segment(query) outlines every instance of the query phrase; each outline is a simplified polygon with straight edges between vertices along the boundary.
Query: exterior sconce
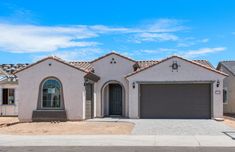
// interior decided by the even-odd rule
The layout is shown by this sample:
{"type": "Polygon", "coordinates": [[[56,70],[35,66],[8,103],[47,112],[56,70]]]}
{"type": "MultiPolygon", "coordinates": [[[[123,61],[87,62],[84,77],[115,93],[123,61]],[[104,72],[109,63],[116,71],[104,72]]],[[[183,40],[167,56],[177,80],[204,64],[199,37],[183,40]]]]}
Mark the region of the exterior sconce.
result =
{"type": "Polygon", "coordinates": [[[220,81],[218,79],[216,83],[217,89],[220,85],[220,81]]]}
{"type": "Polygon", "coordinates": [[[133,82],[132,84],[133,90],[135,87],[135,82],[133,82]]]}
{"type": "Polygon", "coordinates": [[[89,80],[88,79],[84,79],[84,86],[86,86],[87,85],[89,80]]]}

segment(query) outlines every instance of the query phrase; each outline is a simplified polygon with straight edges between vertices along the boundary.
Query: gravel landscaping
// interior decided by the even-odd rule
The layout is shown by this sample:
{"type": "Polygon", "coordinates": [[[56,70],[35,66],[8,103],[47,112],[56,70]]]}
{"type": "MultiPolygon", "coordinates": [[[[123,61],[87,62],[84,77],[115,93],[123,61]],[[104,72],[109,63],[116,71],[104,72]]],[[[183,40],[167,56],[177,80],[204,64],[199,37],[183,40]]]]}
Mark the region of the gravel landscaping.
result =
{"type": "Polygon", "coordinates": [[[0,127],[8,126],[9,125],[19,123],[19,121],[17,117],[0,117],[0,127]]]}
{"type": "Polygon", "coordinates": [[[225,118],[224,123],[229,126],[235,129],[235,118],[234,117],[230,117],[226,116],[223,118],[225,118]]]}

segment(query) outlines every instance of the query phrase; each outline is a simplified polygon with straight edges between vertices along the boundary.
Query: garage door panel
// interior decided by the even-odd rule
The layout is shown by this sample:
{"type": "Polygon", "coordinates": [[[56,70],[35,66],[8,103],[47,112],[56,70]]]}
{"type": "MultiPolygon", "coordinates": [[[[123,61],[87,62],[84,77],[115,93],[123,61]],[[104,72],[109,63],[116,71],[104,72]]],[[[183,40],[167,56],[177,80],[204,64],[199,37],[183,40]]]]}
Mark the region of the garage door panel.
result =
{"type": "Polygon", "coordinates": [[[211,109],[210,98],[210,84],[140,84],[140,91],[141,94],[140,99],[140,117],[143,118],[210,118],[211,109]]]}

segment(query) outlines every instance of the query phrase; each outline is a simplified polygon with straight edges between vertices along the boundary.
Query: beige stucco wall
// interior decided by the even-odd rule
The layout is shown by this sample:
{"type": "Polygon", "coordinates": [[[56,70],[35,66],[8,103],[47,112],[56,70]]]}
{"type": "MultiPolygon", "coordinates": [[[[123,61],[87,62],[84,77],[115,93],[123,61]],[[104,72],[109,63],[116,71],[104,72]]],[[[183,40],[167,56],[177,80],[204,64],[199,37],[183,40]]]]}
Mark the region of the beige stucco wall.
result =
{"type": "Polygon", "coordinates": [[[129,73],[133,71],[133,66],[134,62],[131,61],[114,54],[112,54],[93,63],[91,64],[94,66],[95,72],[96,75],[100,76],[101,79],[95,84],[94,88],[96,99],[94,106],[95,104],[95,111],[94,116],[97,117],[103,117],[105,113],[105,111],[108,111],[107,109],[105,110],[105,105],[101,99],[103,98],[101,93],[102,91],[102,87],[108,82],[112,82],[116,81],[118,82],[124,87],[125,91],[124,95],[125,97],[124,106],[124,111],[123,115],[128,117],[128,104],[128,85],[126,80],[124,77],[129,73]],[[114,58],[116,62],[116,64],[111,64],[110,61],[114,58]]]}
{"type": "Polygon", "coordinates": [[[0,87],[0,117],[1,115],[4,116],[17,116],[18,114],[18,106],[19,100],[18,95],[19,91],[17,85],[18,84],[1,84],[0,87]],[[15,104],[9,105],[3,105],[2,102],[2,89],[4,88],[8,88],[15,89],[15,104]]]}
{"type": "Polygon", "coordinates": [[[142,81],[143,82],[153,82],[157,83],[162,82],[174,82],[172,83],[179,82],[195,82],[193,83],[200,82],[212,82],[213,80],[212,95],[212,117],[215,118],[219,118],[223,117],[223,103],[222,99],[223,79],[226,76],[221,75],[185,61],[178,58],[172,58],[153,67],[127,78],[129,83],[129,117],[132,118],[139,118],[139,106],[138,93],[139,87],[138,82],[142,81]],[[181,65],[180,66],[178,72],[174,71],[173,73],[170,66],[172,65],[173,61],[177,61],[177,63],[181,65]],[[220,81],[220,85],[217,89],[216,85],[216,81],[218,80],[220,81]],[[134,82],[136,83],[136,87],[133,90],[132,85],[133,81],[134,82]],[[216,94],[215,92],[220,92],[220,94],[216,94]]]}
{"type": "Polygon", "coordinates": [[[84,94],[85,96],[84,77],[85,73],[61,63],[51,59],[48,59],[27,69],[16,74],[19,80],[19,87],[18,85],[19,93],[19,119],[22,121],[31,121],[32,115],[32,111],[36,109],[37,105],[40,84],[45,78],[50,77],[57,77],[61,81],[63,88],[65,109],[67,114],[67,118],[70,120],[79,120],[84,119],[85,115],[84,107],[85,99],[84,94]],[[48,64],[51,63],[51,66],[48,64]]]}
{"type": "Polygon", "coordinates": [[[224,113],[235,113],[235,77],[232,73],[222,66],[221,65],[221,69],[220,70],[228,74],[229,76],[224,79],[224,87],[227,91],[227,103],[224,103],[224,113]]]}

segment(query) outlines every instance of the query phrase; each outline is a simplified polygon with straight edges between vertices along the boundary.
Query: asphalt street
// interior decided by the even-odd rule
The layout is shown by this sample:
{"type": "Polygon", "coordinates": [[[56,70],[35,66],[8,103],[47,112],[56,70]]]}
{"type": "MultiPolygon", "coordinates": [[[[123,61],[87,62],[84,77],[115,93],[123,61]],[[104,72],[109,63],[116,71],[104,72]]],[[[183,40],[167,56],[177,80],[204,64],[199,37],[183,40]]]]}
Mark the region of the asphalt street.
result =
{"type": "Polygon", "coordinates": [[[150,147],[149,146],[141,147],[136,146],[126,147],[122,146],[118,147],[119,146],[113,147],[104,147],[100,146],[96,147],[97,146],[83,147],[84,146],[78,147],[63,147],[59,146],[55,147],[48,147],[42,146],[44,147],[37,146],[35,147],[0,147],[0,152],[233,152],[235,151],[235,147],[158,147],[160,146],[150,147]]]}

